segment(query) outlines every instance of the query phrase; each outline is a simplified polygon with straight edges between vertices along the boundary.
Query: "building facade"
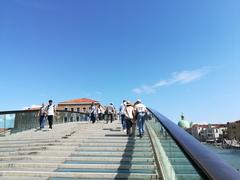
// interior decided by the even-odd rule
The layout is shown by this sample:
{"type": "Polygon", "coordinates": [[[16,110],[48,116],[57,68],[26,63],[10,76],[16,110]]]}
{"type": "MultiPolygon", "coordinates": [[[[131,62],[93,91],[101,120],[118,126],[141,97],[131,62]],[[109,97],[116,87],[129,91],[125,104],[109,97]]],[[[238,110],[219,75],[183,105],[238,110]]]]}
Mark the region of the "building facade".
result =
{"type": "Polygon", "coordinates": [[[65,102],[58,103],[57,108],[57,110],[64,111],[78,112],[82,112],[84,113],[89,112],[89,110],[92,104],[93,104],[97,107],[99,105],[100,105],[103,112],[104,112],[104,107],[100,104],[101,103],[95,100],[84,98],[79,98],[81,99],[76,99],[64,101],[65,102]]]}
{"type": "Polygon", "coordinates": [[[187,131],[194,136],[194,137],[200,141],[207,142],[221,142],[223,139],[226,129],[226,125],[222,124],[214,124],[202,125],[196,124],[192,126],[190,130],[187,131]]]}
{"type": "Polygon", "coordinates": [[[238,141],[240,141],[240,120],[233,122],[228,122],[227,125],[227,133],[228,139],[232,140],[234,139],[238,141]]]}

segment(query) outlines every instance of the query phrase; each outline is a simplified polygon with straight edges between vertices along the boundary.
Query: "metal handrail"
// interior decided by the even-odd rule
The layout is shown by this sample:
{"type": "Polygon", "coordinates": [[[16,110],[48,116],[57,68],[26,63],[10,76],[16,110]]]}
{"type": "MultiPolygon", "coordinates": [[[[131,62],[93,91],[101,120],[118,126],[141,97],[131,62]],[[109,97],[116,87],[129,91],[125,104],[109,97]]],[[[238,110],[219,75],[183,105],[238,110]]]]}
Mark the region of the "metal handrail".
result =
{"type": "MultiPolygon", "coordinates": [[[[33,110],[32,109],[28,110],[0,111],[0,115],[2,116],[13,114],[15,115],[14,122],[14,127],[8,128],[7,130],[6,126],[6,117],[4,117],[3,132],[5,136],[5,132],[9,129],[11,134],[27,130],[34,128],[38,128],[39,126],[39,113],[40,109],[35,109],[33,110]]],[[[70,111],[60,110],[55,111],[57,112],[55,117],[54,120],[54,124],[65,123],[69,122],[78,121],[87,120],[87,113],[82,112],[70,111]]]]}
{"type": "Polygon", "coordinates": [[[185,131],[170,120],[158,112],[153,109],[149,108],[149,111],[153,113],[162,125],[168,132],[183,151],[190,159],[199,170],[205,174],[203,175],[210,179],[219,180],[235,180],[240,179],[240,173],[230,165],[223,160],[216,154],[204,146],[197,140],[192,136],[185,131]]]}
{"type": "Polygon", "coordinates": [[[0,115],[11,114],[19,113],[32,112],[36,112],[40,110],[13,110],[11,111],[0,111],[0,115]]]}
{"type": "MultiPolygon", "coordinates": [[[[37,112],[41,110],[39,109],[35,110],[37,109],[32,110],[30,109],[28,110],[20,110],[6,111],[0,111],[0,115],[11,114],[20,113],[33,112],[37,112]]],[[[72,111],[60,110],[55,111],[58,112],[66,112],[73,113],[84,114],[88,114],[85,112],[72,111]]]]}

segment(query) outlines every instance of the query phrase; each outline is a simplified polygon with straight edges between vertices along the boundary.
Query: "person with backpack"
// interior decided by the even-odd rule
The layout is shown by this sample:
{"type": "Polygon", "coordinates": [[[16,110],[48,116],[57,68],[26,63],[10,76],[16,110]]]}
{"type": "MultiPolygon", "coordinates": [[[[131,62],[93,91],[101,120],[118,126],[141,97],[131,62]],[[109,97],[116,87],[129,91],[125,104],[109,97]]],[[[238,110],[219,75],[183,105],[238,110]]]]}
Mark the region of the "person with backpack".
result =
{"type": "Polygon", "coordinates": [[[144,128],[146,116],[147,110],[146,106],[142,103],[140,99],[138,99],[135,104],[135,110],[137,121],[138,128],[139,132],[139,137],[142,137],[144,134],[144,128]]]}
{"type": "Polygon", "coordinates": [[[134,108],[132,104],[131,105],[130,101],[128,101],[126,102],[125,113],[124,111],[125,117],[126,126],[127,132],[126,130],[127,135],[131,136],[132,134],[132,128],[134,121],[135,114],[134,112],[134,108]]]}

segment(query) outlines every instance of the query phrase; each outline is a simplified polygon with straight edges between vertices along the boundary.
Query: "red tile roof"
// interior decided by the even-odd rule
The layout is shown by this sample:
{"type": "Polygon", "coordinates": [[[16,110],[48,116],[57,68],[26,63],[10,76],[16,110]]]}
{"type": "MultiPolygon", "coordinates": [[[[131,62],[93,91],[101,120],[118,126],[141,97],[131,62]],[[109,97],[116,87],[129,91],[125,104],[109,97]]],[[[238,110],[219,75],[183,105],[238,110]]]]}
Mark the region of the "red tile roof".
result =
{"type": "Polygon", "coordinates": [[[40,107],[35,107],[31,108],[25,109],[31,111],[31,110],[35,111],[33,110],[40,110],[42,108],[40,107]]]}
{"type": "Polygon", "coordinates": [[[65,101],[60,103],[61,104],[75,103],[73,104],[81,103],[94,103],[99,102],[91,99],[83,98],[79,98],[81,99],[74,99],[65,101]]]}

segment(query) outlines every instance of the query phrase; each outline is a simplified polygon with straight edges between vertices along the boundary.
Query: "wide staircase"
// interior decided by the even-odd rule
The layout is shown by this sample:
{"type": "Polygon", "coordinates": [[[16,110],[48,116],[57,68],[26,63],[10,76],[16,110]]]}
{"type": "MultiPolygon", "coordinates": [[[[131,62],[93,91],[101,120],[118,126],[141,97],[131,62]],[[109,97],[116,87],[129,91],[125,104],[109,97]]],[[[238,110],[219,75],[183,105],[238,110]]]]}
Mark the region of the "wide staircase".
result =
{"type": "Polygon", "coordinates": [[[11,135],[0,138],[0,179],[21,179],[26,180],[30,179],[37,180],[43,179],[60,180],[85,179],[159,179],[157,172],[151,143],[148,134],[141,138],[137,137],[136,132],[130,137],[126,135],[121,129],[120,121],[115,121],[106,125],[103,121],[92,124],[85,122],[75,122],[55,125],[52,130],[45,129],[39,130],[34,129],[11,135]]]}

